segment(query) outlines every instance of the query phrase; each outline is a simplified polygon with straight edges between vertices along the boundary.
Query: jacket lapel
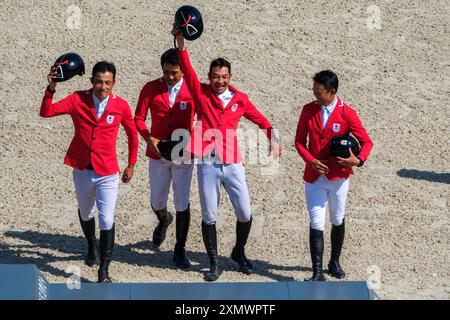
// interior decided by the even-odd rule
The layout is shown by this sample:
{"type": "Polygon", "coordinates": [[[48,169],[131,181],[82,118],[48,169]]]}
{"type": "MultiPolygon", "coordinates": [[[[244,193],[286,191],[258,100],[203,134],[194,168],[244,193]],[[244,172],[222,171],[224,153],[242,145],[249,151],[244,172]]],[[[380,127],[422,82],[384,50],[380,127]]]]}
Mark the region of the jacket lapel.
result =
{"type": "Polygon", "coordinates": [[[190,95],[189,94],[187,86],[184,80],[180,88],[180,91],[175,101],[175,103],[185,100],[186,97],[190,95]]]}
{"type": "Polygon", "coordinates": [[[323,124],[323,119],[322,115],[321,106],[319,102],[317,101],[315,101],[315,110],[314,119],[316,128],[320,128],[320,130],[323,134],[324,131],[323,124]]]}
{"type": "Polygon", "coordinates": [[[220,110],[223,110],[222,101],[218,97],[214,91],[211,87],[209,87],[210,93],[210,99],[212,106],[220,110]]]}
{"type": "Polygon", "coordinates": [[[97,122],[98,122],[96,115],[95,106],[94,107],[93,93],[92,89],[89,90],[85,92],[84,102],[88,110],[87,109],[87,114],[92,121],[96,123],[97,122]]]}
{"type": "Polygon", "coordinates": [[[236,89],[233,87],[229,85],[228,88],[228,89],[234,93],[234,95],[225,108],[225,110],[227,110],[233,106],[238,98],[238,96],[240,92],[236,89]]]}
{"type": "Polygon", "coordinates": [[[165,82],[163,78],[160,78],[160,94],[163,100],[167,107],[168,108],[170,109],[170,103],[169,96],[166,83],[165,82]]]}

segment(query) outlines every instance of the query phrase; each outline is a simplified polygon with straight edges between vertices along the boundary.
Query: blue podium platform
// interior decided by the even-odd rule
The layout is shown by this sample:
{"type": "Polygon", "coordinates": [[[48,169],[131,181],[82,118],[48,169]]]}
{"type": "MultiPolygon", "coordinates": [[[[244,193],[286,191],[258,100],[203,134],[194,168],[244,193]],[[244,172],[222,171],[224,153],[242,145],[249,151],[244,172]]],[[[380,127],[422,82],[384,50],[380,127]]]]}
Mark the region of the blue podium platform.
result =
{"type": "Polygon", "coordinates": [[[0,265],[0,300],[370,300],[377,299],[376,295],[367,287],[367,283],[362,281],[307,282],[219,282],[209,283],[205,282],[199,283],[117,283],[109,284],[81,283],[79,287],[71,289],[66,284],[48,283],[35,265],[12,265],[0,265]]]}
{"type": "Polygon", "coordinates": [[[47,281],[40,271],[36,267],[35,265],[27,264],[20,265],[8,264],[0,265],[0,300],[49,300],[49,285],[47,281]]]}

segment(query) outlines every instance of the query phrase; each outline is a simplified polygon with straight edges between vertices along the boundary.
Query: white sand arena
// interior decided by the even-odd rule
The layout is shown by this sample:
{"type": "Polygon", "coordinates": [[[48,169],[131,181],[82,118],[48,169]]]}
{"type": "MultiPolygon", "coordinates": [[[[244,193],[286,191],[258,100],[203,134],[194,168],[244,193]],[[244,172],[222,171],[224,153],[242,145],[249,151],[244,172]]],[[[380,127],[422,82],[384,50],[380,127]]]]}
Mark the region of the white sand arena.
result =
{"type": "MultiPolygon", "coordinates": [[[[302,176],[305,165],[292,144],[301,106],[314,99],[311,89],[313,73],[328,68],[334,70],[340,78],[339,96],[356,110],[376,145],[364,167],[355,169],[356,175],[352,178],[347,208],[347,230],[341,262],[349,280],[368,280],[382,299],[449,299],[450,295],[450,145],[450,40],[450,4],[447,0],[417,2],[405,1],[315,1],[212,0],[190,2],[201,10],[206,26],[201,38],[188,44],[193,64],[201,79],[205,82],[210,60],[222,56],[232,61],[233,85],[248,94],[254,103],[280,131],[284,152],[278,166],[268,171],[263,152],[245,165],[253,210],[254,222],[246,252],[256,268],[254,275],[246,276],[236,271],[236,265],[229,257],[235,238],[235,217],[227,196],[223,192],[218,224],[219,253],[225,271],[218,281],[300,281],[311,274],[308,237],[308,224],[302,176]]],[[[79,223],[71,169],[62,163],[73,133],[72,122],[69,116],[44,119],[39,117],[40,104],[47,83],[46,76],[52,63],[62,52],[75,51],[85,59],[87,74],[57,85],[56,101],[73,91],[90,88],[89,76],[94,62],[104,59],[114,62],[118,69],[115,93],[128,100],[134,112],[140,90],[147,81],[161,76],[159,55],[174,44],[169,30],[180,1],[111,1],[104,3],[89,1],[0,0],[0,157],[1,161],[0,206],[0,263],[34,263],[53,282],[63,282],[79,267],[82,281],[97,281],[97,269],[87,267],[83,262],[86,246],[79,223]]],[[[133,180],[127,185],[121,183],[116,214],[116,245],[109,275],[117,282],[203,282],[203,270],[209,266],[201,235],[201,218],[196,175],[193,180],[191,200],[192,218],[187,247],[193,266],[189,271],[177,271],[172,264],[175,228],[172,224],[160,252],[153,249],[150,239],[157,217],[150,211],[147,164],[144,140],[140,138],[139,157],[133,180]]],[[[126,134],[120,130],[118,148],[121,168],[127,164],[126,134]]],[[[330,225],[327,220],[324,262],[328,260],[330,249],[330,225]]],[[[247,120],[242,120],[241,129],[257,128],[247,120]]],[[[174,209],[171,196],[168,209],[174,209]]]]}

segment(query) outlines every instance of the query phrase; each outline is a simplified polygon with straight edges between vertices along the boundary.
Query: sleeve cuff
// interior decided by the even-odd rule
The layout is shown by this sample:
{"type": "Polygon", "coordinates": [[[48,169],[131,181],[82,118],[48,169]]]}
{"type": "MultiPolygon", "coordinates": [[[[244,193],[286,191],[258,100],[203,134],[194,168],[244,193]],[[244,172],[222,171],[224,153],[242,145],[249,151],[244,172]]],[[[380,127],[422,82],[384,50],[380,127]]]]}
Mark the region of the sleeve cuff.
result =
{"type": "Polygon", "coordinates": [[[364,159],[363,161],[360,157],[357,157],[359,160],[360,161],[358,165],[356,166],[358,167],[362,167],[364,163],[364,159]]]}
{"type": "Polygon", "coordinates": [[[52,94],[53,94],[57,91],[55,90],[53,90],[49,88],[51,87],[47,86],[46,91],[52,94]]]}

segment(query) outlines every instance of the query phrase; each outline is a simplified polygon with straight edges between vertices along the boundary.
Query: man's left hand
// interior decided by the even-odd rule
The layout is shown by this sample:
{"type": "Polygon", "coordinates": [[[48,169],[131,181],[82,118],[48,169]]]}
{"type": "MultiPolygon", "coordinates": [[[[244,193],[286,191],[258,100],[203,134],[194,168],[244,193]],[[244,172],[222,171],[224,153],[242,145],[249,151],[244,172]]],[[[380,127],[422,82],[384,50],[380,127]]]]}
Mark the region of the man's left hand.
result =
{"type": "Polygon", "coordinates": [[[349,150],[350,155],[348,158],[336,157],[336,160],[337,158],[339,164],[346,167],[350,167],[359,165],[360,161],[353,153],[350,147],[349,150]]]}

